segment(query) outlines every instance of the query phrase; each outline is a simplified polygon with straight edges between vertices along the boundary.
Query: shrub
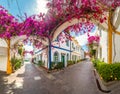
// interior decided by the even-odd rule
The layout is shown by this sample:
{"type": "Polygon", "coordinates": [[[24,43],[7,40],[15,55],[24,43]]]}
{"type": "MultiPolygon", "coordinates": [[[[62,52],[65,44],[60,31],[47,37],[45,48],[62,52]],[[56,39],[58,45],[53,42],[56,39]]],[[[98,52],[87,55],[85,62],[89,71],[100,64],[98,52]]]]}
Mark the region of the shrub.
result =
{"type": "Polygon", "coordinates": [[[56,65],[55,62],[51,62],[51,69],[54,69],[56,65]]]}
{"type": "Polygon", "coordinates": [[[56,66],[55,65],[55,69],[60,69],[64,68],[64,63],[62,62],[58,62],[56,66]]]}
{"type": "Polygon", "coordinates": [[[44,64],[40,59],[38,62],[38,66],[43,66],[44,64]]]}
{"type": "Polygon", "coordinates": [[[100,75],[103,79],[103,80],[107,82],[110,81],[116,80],[120,80],[120,63],[108,64],[103,62],[99,60],[93,60],[94,67],[95,67],[100,75]]]}
{"type": "Polygon", "coordinates": [[[76,61],[72,61],[74,65],[76,62],[76,61]]]}
{"type": "Polygon", "coordinates": [[[22,59],[12,58],[11,57],[11,62],[13,70],[16,70],[20,68],[22,64],[23,60],[22,59]]]}
{"type": "Polygon", "coordinates": [[[23,49],[19,47],[18,50],[18,54],[21,55],[22,55],[23,49]]]}
{"type": "Polygon", "coordinates": [[[80,59],[81,60],[77,60],[77,64],[78,63],[82,60],[80,59]]]}
{"type": "Polygon", "coordinates": [[[67,66],[75,64],[74,63],[74,62],[70,60],[68,61],[67,62],[67,66]]]}

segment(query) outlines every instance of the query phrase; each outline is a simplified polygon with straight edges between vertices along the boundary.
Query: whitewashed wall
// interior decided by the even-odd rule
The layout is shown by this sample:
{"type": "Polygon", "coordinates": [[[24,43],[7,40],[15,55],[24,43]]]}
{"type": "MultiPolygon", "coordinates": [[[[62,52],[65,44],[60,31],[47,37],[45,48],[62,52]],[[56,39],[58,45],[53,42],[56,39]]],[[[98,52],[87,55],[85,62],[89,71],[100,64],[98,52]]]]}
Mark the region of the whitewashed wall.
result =
{"type": "Polygon", "coordinates": [[[5,41],[6,40],[0,39],[0,71],[6,71],[7,67],[7,45],[5,41]]]}
{"type": "MultiPolygon", "coordinates": [[[[62,41],[58,42],[59,41],[53,41],[52,44],[54,47],[51,48],[51,61],[54,62],[54,54],[56,51],[59,55],[58,61],[61,62],[61,55],[64,55],[65,59],[65,68],[67,65],[67,54],[69,54],[69,56],[68,60],[70,60],[70,47],[71,45],[71,50],[74,52],[71,52],[71,61],[72,59],[72,55],[76,55],[78,57],[75,59],[80,60],[80,56],[82,59],[83,55],[83,52],[81,55],[81,50],[80,45],[78,45],[74,42],[72,40],[71,44],[69,39],[69,46],[66,45],[66,41],[65,40],[62,44],[62,41]],[[73,43],[74,43],[74,47],[79,46],[79,50],[78,51],[75,47],[75,50],[73,49],[72,44],[73,43]],[[81,56],[82,54],[82,58],[81,56]]],[[[45,50],[39,51],[43,48],[39,49],[34,49],[36,53],[37,51],[38,53],[34,55],[36,57],[36,61],[37,61],[41,60],[40,56],[42,53],[42,61],[46,62],[45,63],[45,67],[48,68],[49,64],[48,63],[48,58],[49,60],[48,55],[48,48],[44,49],[45,50]]]]}
{"type": "MultiPolygon", "coordinates": [[[[102,30],[101,35],[100,41],[100,45],[98,53],[98,57],[103,60],[103,58],[106,63],[107,61],[107,56],[108,58],[107,51],[108,50],[107,43],[107,32],[102,30]],[[102,55],[100,57],[100,46],[101,48],[102,53],[101,51],[102,55]]],[[[120,35],[116,34],[113,34],[113,46],[112,53],[113,51],[112,57],[113,63],[116,62],[120,62],[120,35]]]]}
{"type": "Polygon", "coordinates": [[[6,71],[7,67],[7,56],[1,56],[0,54],[0,71],[6,71]]]}
{"type": "Polygon", "coordinates": [[[109,44],[107,43],[107,31],[104,31],[104,30],[98,31],[99,33],[98,34],[100,35],[100,47],[99,47],[99,51],[98,51],[98,58],[100,58],[101,60],[104,60],[105,62],[107,62],[107,58],[108,56],[107,55],[108,52],[107,51],[108,50],[108,47],[107,46],[109,44]],[[100,48],[102,49],[100,50],[100,48]],[[100,52],[101,51],[101,52],[100,52]],[[101,55],[100,55],[101,54],[101,55]]]}
{"type": "Polygon", "coordinates": [[[46,48],[43,50],[42,49],[44,48],[38,49],[40,50],[36,49],[35,53],[36,52],[38,53],[33,56],[36,58],[36,61],[34,62],[38,63],[39,60],[43,60],[41,61],[44,62],[46,69],[49,65],[48,64],[48,56],[47,58],[48,54],[47,56],[48,53],[46,52],[48,48],[46,48]],[[43,51],[40,51],[41,50],[43,51]],[[41,52],[38,52],[39,51],[41,52]],[[42,56],[41,57],[41,55],[42,55],[42,56]]]}
{"type": "Polygon", "coordinates": [[[113,63],[116,62],[120,62],[120,35],[116,34],[114,35],[113,36],[113,63]],[[115,46],[115,51],[114,49],[115,46]],[[114,46],[114,44],[115,44],[115,45],[114,46]]]}

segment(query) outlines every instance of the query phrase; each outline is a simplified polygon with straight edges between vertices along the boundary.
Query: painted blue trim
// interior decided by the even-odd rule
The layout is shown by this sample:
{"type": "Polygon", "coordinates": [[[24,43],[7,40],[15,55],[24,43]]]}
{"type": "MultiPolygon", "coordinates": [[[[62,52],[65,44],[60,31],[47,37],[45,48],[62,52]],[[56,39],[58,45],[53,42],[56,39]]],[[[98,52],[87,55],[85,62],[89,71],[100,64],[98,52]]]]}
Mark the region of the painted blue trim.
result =
{"type": "Polygon", "coordinates": [[[66,49],[60,47],[54,46],[50,46],[58,49],[59,49],[70,52],[74,52],[73,51],[66,49]]]}
{"type": "Polygon", "coordinates": [[[46,47],[34,53],[36,54],[47,48],[47,45],[46,47]]]}
{"type": "Polygon", "coordinates": [[[50,71],[52,67],[51,56],[51,42],[49,38],[49,47],[48,45],[49,49],[49,69],[50,71]]]}

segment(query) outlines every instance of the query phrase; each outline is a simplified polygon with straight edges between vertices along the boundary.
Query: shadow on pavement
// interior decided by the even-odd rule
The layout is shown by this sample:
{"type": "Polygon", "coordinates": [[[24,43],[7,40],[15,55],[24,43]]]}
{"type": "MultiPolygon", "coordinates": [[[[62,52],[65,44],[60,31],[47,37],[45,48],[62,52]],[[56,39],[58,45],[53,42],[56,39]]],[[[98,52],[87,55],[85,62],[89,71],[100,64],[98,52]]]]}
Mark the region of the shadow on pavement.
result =
{"type": "Polygon", "coordinates": [[[15,85],[15,81],[11,82],[13,83],[8,84],[8,79],[6,78],[10,75],[8,75],[4,72],[0,71],[0,94],[15,94],[13,89],[15,85]]]}
{"type": "MultiPolygon", "coordinates": [[[[7,75],[6,72],[4,72],[0,71],[0,94],[18,94],[14,92],[17,91],[17,92],[22,90],[20,88],[16,88],[16,80],[11,80],[13,81],[9,83],[8,79],[9,81],[9,76],[11,75],[7,75]]],[[[12,79],[11,77],[10,79],[12,79]]]]}

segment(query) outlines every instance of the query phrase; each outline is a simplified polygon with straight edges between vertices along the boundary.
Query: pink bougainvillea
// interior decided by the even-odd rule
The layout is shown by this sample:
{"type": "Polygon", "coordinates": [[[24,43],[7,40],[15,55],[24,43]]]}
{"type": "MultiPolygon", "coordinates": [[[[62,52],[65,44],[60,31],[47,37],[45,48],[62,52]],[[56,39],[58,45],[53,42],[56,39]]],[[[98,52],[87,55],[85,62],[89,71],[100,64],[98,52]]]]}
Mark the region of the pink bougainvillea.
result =
{"type": "MultiPolygon", "coordinates": [[[[67,21],[69,21],[74,18],[81,19],[82,19],[80,23],[77,24],[67,28],[65,31],[70,31],[71,29],[76,33],[78,33],[82,31],[83,24],[84,22],[85,27],[89,33],[92,30],[94,25],[89,21],[93,19],[98,21],[101,23],[105,22],[107,19],[106,13],[110,11],[115,9],[116,7],[120,6],[120,0],[50,0],[48,4],[47,5],[48,9],[48,13],[46,15],[41,13],[39,15],[35,15],[28,17],[26,15],[26,20],[20,23],[19,23],[17,19],[13,16],[5,9],[1,6],[0,7],[0,38],[5,38],[9,39],[14,36],[18,36],[25,35],[29,38],[31,36],[36,36],[32,38],[34,39],[32,40],[36,40],[35,44],[38,46],[39,44],[43,42],[39,42],[38,40],[45,40],[45,38],[52,39],[53,34],[52,36],[51,32],[54,32],[55,29],[64,22],[67,21]]],[[[66,32],[66,36],[70,39],[70,38],[67,33],[69,32],[66,32]]],[[[86,33],[85,30],[84,33],[86,33]]]]}
{"type": "Polygon", "coordinates": [[[11,38],[11,37],[16,35],[18,30],[18,26],[17,28],[18,24],[18,20],[16,19],[15,18],[15,17],[8,13],[8,11],[1,6],[0,7],[0,38],[11,38]]]}
{"type": "Polygon", "coordinates": [[[88,44],[99,43],[100,39],[100,37],[98,36],[89,36],[88,39],[88,44]]]}

